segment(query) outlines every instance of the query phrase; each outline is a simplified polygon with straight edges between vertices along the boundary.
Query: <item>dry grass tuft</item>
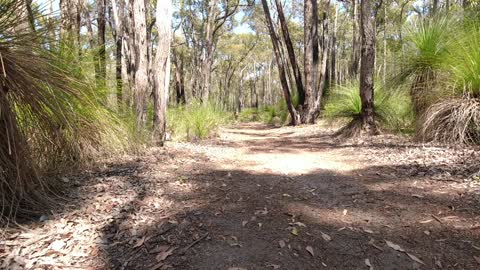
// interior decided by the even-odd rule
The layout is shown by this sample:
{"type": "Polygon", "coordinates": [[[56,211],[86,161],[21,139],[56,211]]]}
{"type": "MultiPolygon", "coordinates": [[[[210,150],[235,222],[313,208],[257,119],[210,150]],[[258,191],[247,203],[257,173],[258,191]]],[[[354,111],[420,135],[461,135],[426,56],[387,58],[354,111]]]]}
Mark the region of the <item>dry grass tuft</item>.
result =
{"type": "Polygon", "coordinates": [[[423,125],[422,126],[420,136],[425,140],[431,140],[446,143],[480,143],[480,100],[477,98],[467,97],[462,98],[448,99],[432,105],[425,113],[422,120],[423,125]]]}

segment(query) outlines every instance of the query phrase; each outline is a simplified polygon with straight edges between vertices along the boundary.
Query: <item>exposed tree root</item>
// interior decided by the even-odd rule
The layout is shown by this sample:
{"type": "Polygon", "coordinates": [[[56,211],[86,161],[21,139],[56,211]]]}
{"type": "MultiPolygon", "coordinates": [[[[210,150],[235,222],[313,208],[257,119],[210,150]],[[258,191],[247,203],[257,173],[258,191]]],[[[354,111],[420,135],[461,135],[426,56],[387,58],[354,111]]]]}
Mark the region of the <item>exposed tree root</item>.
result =
{"type": "Polygon", "coordinates": [[[334,137],[341,140],[346,139],[363,136],[366,135],[379,135],[380,131],[377,123],[372,127],[366,124],[365,122],[360,115],[358,115],[353,118],[348,124],[340,129],[334,133],[334,137]]]}

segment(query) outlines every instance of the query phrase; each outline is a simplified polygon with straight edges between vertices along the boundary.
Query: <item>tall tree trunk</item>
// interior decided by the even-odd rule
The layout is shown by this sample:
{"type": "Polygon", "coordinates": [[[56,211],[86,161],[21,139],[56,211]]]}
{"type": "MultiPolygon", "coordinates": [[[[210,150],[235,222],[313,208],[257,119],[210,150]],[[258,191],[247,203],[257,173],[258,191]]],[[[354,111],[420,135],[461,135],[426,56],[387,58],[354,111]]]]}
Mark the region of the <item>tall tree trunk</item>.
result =
{"type": "Polygon", "coordinates": [[[282,32],[286,48],[287,48],[288,56],[293,72],[296,86],[299,97],[299,105],[303,105],[305,101],[305,95],[301,72],[297,62],[297,58],[295,54],[294,48],[290,36],[287,23],[284,14],[282,4],[280,0],[275,0],[277,10],[282,32]]]}
{"type": "Polygon", "coordinates": [[[97,75],[97,85],[104,88],[106,85],[106,46],[105,41],[106,35],[105,37],[106,25],[106,4],[105,0],[97,0],[97,20],[98,48],[99,72],[97,75]]]}
{"type": "Polygon", "coordinates": [[[207,104],[209,99],[211,78],[211,72],[213,61],[214,45],[214,37],[215,13],[217,2],[217,0],[210,0],[209,2],[207,19],[205,37],[205,46],[203,51],[201,71],[202,75],[201,97],[200,98],[203,104],[207,104]]]}
{"type": "Polygon", "coordinates": [[[358,31],[358,1],[360,0],[352,0],[353,23],[352,36],[352,56],[351,60],[349,73],[351,77],[356,77],[358,73],[359,63],[360,59],[360,55],[359,50],[360,46],[357,33],[358,31]]]}
{"type": "Polygon", "coordinates": [[[148,69],[149,65],[148,50],[146,15],[146,6],[144,0],[129,0],[132,2],[133,12],[133,28],[130,34],[134,36],[134,49],[133,51],[135,60],[133,73],[134,75],[134,102],[136,115],[137,125],[139,129],[145,128],[147,115],[147,94],[149,87],[148,69]]]}
{"type": "Polygon", "coordinates": [[[338,24],[337,26],[338,20],[338,8],[336,4],[335,5],[335,15],[334,22],[332,39],[331,44],[331,69],[330,86],[337,84],[337,55],[338,46],[337,43],[337,32],[338,24]]]}
{"type": "Polygon", "coordinates": [[[384,18],[383,45],[383,85],[386,85],[387,69],[387,6],[384,2],[383,7],[384,5],[384,18]]]}
{"type": "Polygon", "coordinates": [[[267,27],[271,38],[277,65],[279,71],[279,75],[281,84],[285,99],[291,118],[291,125],[296,125],[300,123],[300,118],[292,103],[291,95],[286,76],[284,62],[282,61],[282,57],[280,49],[279,39],[275,31],[269,9],[268,4],[266,0],[262,0],[262,5],[265,15],[267,27]]]}
{"type": "Polygon", "coordinates": [[[156,22],[159,37],[159,42],[157,47],[155,63],[155,68],[157,69],[154,73],[155,80],[154,95],[154,108],[153,131],[153,139],[155,144],[159,145],[163,145],[165,139],[166,125],[166,112],[170,78],[170,50],[172,34],[171,32],[172,10],[172,4],[171,0],[165,0],[161,1],[157,1],[156,22]]]}
{"type": "Polygon", "coordinates": [[[125,5],[124,0],[111,0],[112,6],[114,26],[114,36],[116,49],[115,58],[115,73],[117,96],[117,106],[120,107],[123,103],[124,99],[123,94],[123,90],[124,80],[122,77],[122,53],[123,49],[124,29],[124,22],[125,18],[124,15],[124,11],[125,5]]]}
{"type": "Polygon", "coordinates": [[[374,20],[373,18],[370,0],[361,0],[361,27],[362,43],[361,60],[360,81],[361,111],[362,130],[369,134],[374,134],[378,133],[375,121],[374,100],[374,72],[375,50],[375,41],[374,20]]]}
{"type": "MultiPolygon", "coordinates": [[[[302,123],[315,123],[315,117],[317,92],[317,88],[319,65],[319,50],[318,27],[318,6],[316,0],[305,0],[304,5],[304,66],[305,88],[305,102],[301,112],[301,119],[302,123]]],[[[324,48],[328,45],[324,44],[324,48]]]]}
{"type": "Polygon", "coordinates": [[[175,82],[176,100],[177,104],[186,104],[185,88],[184,73],[183,55],[179,54],[177,50],[173,49],[172,60],[173,63],[175,67],[175,82]]]}
{"type": "MultiPolygon", "coordinates": [[[[91,17],[90,15],[90,11],[88,10],[87,3],[88,2],[84,1],[83,6],[83,11],[85,18],[87,34],[89,45],[91,49],[96,50],[97,46],[97,43],[94,37],[94,36],[91,17]]],[[[98,78],[100,71],[100,67],[98,59],[98,54],[94,52],[93,58],[94,70],[95,74],[95,78],[98,78]]]]}

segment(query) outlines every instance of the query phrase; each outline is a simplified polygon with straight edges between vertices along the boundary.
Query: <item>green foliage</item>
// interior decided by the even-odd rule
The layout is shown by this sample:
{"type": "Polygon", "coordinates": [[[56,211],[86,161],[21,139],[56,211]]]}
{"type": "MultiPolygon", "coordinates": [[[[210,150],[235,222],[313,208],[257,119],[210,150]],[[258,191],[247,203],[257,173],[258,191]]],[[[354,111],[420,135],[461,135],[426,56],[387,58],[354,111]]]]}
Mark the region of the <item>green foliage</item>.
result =
{"type": "Polygon", "coordinates": [[[244,108],[238,115],[237,120],[241,122],[254,122],[259,120],[259,110],[256,108],[244,108]]]}
{"type": "MultiPolygon", "coordinates": [[[[404,89],[399,88],[385,89],[387,88],[377,86],[374,91],[375,97],[375,111],[377,119],[386,129],[397,130],[408,128],[411,124],[412,118],[410,102],[409,98],[404,89]]],[[[332,119],[339,118],[355,118],[361,115],[361,101],[358,81],[350,81],[347,84],[333,88],[326,100],[324,115],[328,118],[332,119]]]]}
{"type": "Polygon", "coordinates": [[[172,107],[167,110],[167,128],[171,133],[173,138],[177,140],[195,140],[208,138],[215,135],[219,127],[228,123],[233,120],[233,114],[224,111],[212,104],[204,105],[196,101],[186,106],[172,107]]]}
{"type": "Polygon", "coordinates": [[[408,31],[410,44],[408,56],[404,62],[403,71],[400,75],[411,89],[411,96],[417,116],[417,132],[423,139],[447,142],[464,143],[479,142],[480,127],[478,99],[480,98],[480,49],[478,45],[480,41],[480,27],[478,16],[465,16],[460,20],[455,20],[455,17],[449,18],[445,17],[426,20],[412,24],[412,31],[408,31]]]}

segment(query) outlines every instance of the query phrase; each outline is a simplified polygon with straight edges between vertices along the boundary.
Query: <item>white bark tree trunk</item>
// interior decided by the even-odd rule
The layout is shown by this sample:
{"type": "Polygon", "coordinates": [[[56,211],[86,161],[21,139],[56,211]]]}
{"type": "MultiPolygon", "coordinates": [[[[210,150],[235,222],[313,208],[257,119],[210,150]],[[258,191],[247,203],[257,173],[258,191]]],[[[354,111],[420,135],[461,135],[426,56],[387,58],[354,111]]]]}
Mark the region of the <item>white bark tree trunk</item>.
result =
{"type": "Polygon", "coordinates": [[[171,0],[164,0],[162,1],[157,1],[156,20],[156,24],[159,37],[159,42],[157,48],[155,59],[155,65],[153,68],[155,82],[154,89],[154,105],[153,134],[153,140],[155,144],[162,146],[165,138],[166,122],[166,112],[169,89],[170,75],[170,50],[172,35],[172,4],[171,0]]]}

